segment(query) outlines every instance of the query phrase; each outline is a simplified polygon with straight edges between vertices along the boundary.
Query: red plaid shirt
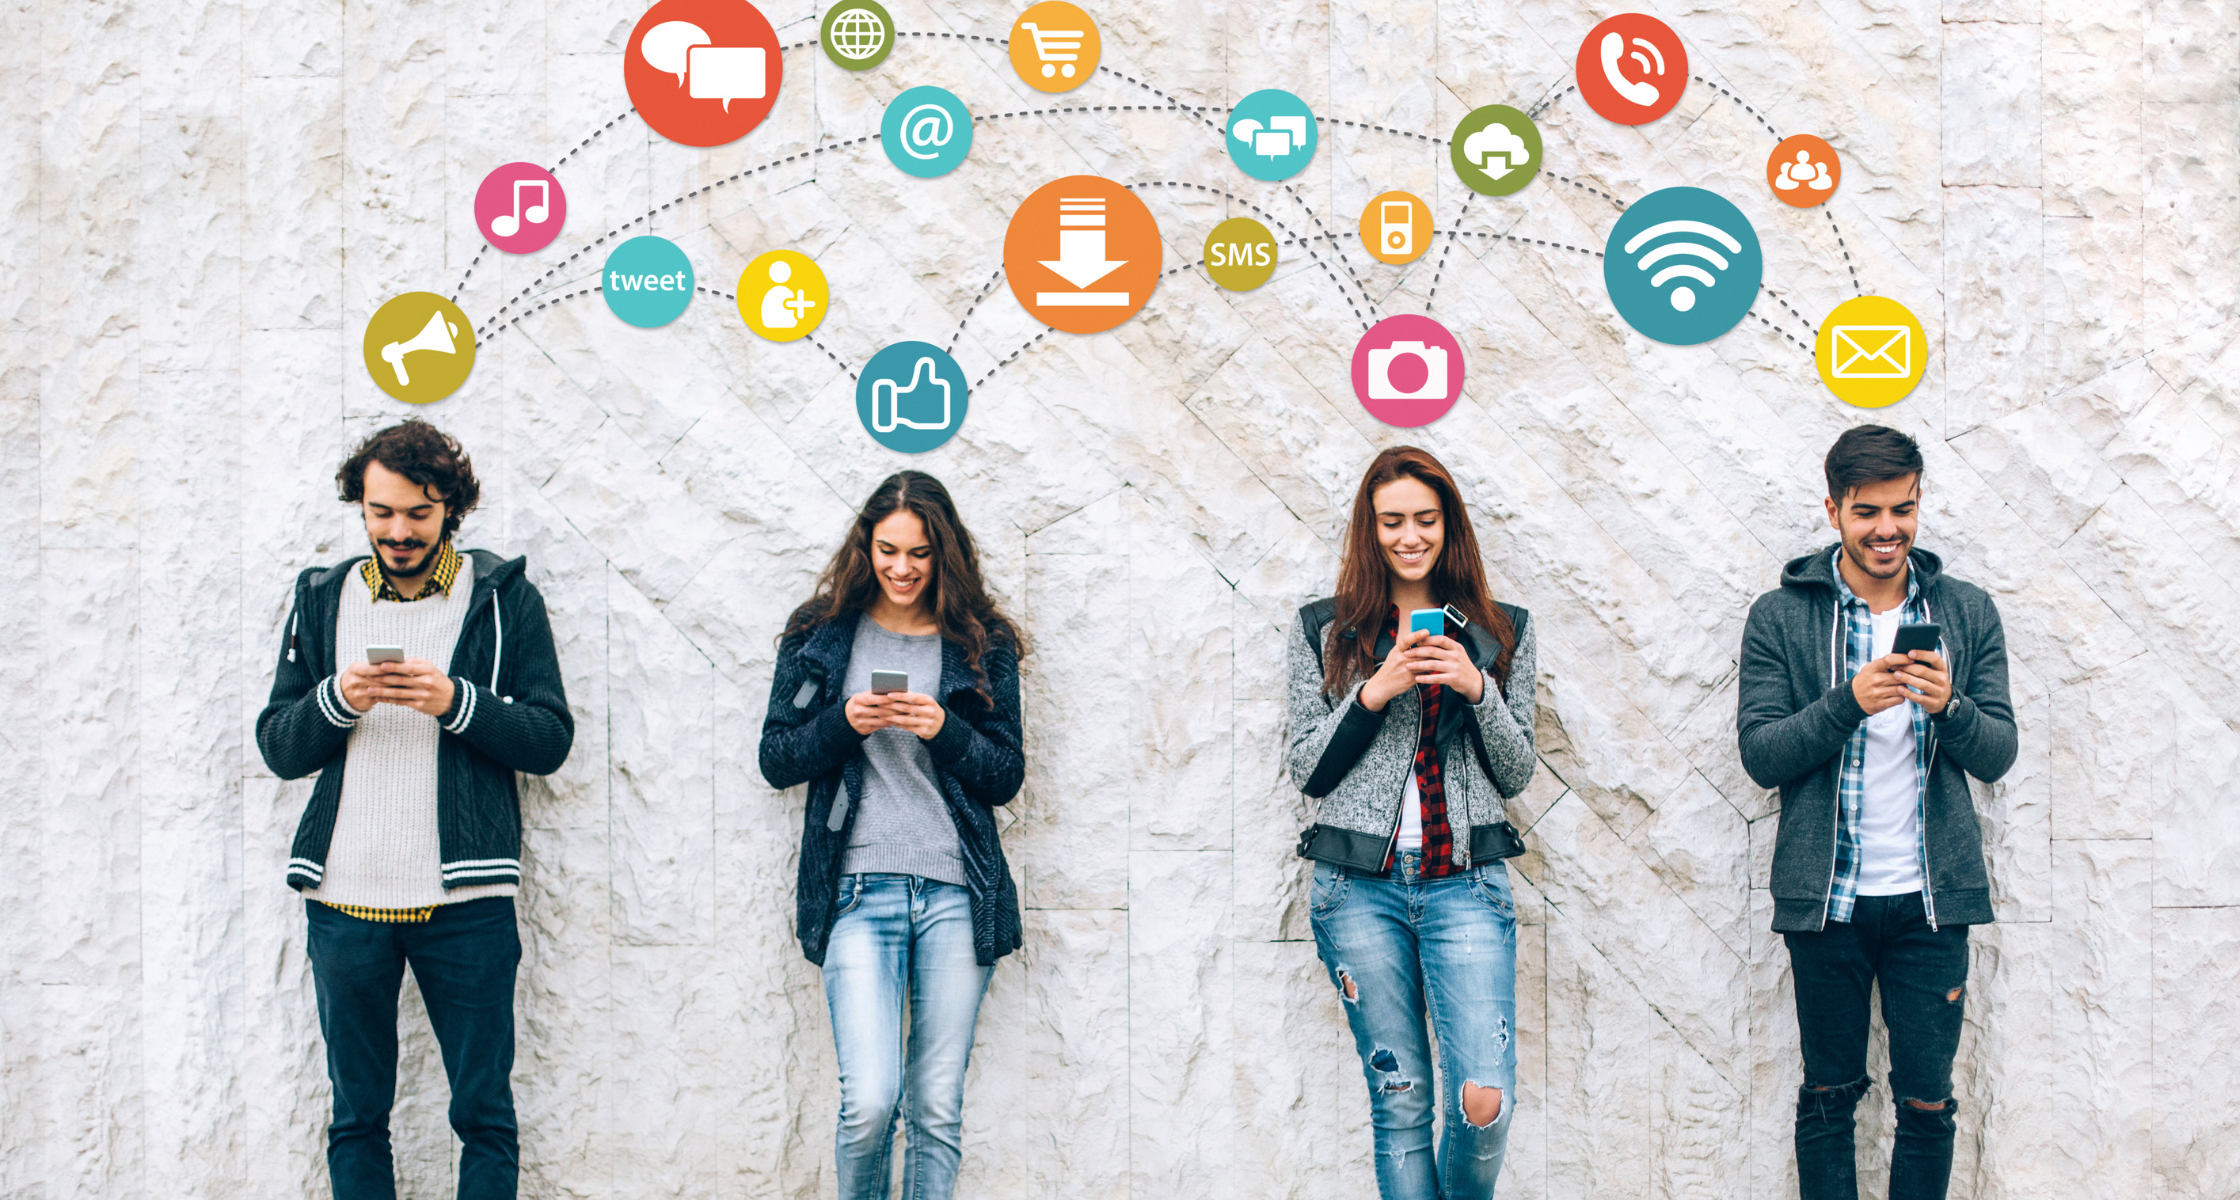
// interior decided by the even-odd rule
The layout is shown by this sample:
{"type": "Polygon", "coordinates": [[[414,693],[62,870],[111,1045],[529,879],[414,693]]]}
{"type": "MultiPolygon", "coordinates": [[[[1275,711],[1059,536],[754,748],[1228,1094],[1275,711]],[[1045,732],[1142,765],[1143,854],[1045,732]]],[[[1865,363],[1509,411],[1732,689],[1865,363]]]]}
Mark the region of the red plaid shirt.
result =
{"type": "MultiPolygon", "coordinates": [[[[1428,879],[1454,874],[1452,832],[1446,814],[1443,786],[1443,762],[1436,742],[1444,685],[1429,684],[1418,687],[1422,705],[1418,740],[1414,758],[1414,773],[1420,800],[1420,820],[1422,835],[1420,875],[1428,879]]],[[[1399,629],[1399,609],[1390,607],[1383,629],[1383,637],[1397,640],[1399,629]]],[[[1386,870],[1392,866],[1389,853],[1386,870]]]]}

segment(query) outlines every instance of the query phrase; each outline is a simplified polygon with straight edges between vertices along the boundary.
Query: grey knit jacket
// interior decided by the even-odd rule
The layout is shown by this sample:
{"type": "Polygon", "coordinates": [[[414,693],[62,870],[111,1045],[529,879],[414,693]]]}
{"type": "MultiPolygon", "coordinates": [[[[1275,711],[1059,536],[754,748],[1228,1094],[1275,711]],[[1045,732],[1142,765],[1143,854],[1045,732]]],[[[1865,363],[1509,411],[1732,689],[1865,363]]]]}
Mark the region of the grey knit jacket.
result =
{"type": "MultiPolygon", "coordinates": [[[[1320,635],[1331,619],[1333,601],[1323,598],[1301,609],[1288,642],[1289,771],[1296,786],[1318,802],[1314,823],[1300,835],[1301,856],[1366,872],[1382,872],[1400,819],[1400,805],[1417,746],[1421,716],[1420,690],[1412,688],[1395,697],[1380,714],[1364,707],[1357,698],[1366,677],[1357,677],[1336,700],[1324,695],[1320,635]]],[[[1526,610],[1504,604],[1518,635],[1505,689],[1491,686],[1500,646],[1492,635],[1472,626],[1459,638],[1489,683],[1479,704],[1443,703],[1436,739],[1442,755],[1447,818],[1453,833],[1453,864],[1466,867],[1521,852],[1514,829],[1505,820],[1505,800],[1522,792],[1534,771],[1535,636],[1526,610]]],[[[1379,662],[1390,652],[1392,640],[1380,635],[1373,651],[1379,662]]]]}

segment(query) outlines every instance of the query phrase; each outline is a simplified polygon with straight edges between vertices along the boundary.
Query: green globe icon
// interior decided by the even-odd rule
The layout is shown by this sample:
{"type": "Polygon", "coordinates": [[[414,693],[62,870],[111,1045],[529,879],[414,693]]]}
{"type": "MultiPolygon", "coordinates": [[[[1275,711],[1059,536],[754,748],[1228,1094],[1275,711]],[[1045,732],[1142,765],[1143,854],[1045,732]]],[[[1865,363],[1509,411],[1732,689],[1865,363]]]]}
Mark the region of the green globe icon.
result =
{"type": "Polygon", "coordinates": [[[842,0],[825,15],[820,40],[832,61],[843,68],[856,71],[868,70],[884,59],[892,45],[892,21],[884,8],[871,0],[842,0]]]}

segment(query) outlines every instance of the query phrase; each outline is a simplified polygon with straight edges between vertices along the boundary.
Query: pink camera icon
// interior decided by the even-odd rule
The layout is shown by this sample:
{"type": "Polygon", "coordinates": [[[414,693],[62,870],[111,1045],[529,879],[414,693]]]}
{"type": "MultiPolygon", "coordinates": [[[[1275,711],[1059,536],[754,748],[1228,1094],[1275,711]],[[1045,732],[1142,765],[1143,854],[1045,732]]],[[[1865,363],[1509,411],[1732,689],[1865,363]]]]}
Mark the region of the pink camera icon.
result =
{"type": "Polygon", "coordinates": [[[1421,427],[1444,416],[1462,395],[1466,365],[1461,345],[1444,326],[1424,315],[1400,314],[1383,319],[1361,336],[1352,356],[1351,379],[1357,399],[1372,416],[1388,425],[1403,428],[1421,427]]]}
{"type": "Polygon", "coordinates": [[[1445,348],[1411,340],[1393,342],[1387,347],[1370,350],[1368,356],[1368,394],[1370,399],[1389,400],[1441,400],[1447,398],[1447,378],[1448,356],[1445,348]],[[1404,356],[1412,356],[1423,363],[1424,373],[1422,381],[1412,388],[1400,386],[1393,381],[1393,364],[1404,356]]]}

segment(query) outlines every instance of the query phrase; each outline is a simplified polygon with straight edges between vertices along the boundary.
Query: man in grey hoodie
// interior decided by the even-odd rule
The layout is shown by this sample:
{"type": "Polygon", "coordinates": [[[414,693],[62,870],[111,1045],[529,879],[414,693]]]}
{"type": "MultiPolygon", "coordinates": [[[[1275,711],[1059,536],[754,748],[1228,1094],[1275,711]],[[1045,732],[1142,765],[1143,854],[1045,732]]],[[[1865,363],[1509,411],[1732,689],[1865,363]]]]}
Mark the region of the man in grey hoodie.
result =
{"type": "Polygon", "coordinates": [[[1804,1071],[1794,1135],[1802,1200],[1854,1200],[1853,1108],[1872,1084],[1865,1070],[1871,991],[1880,987],[1897,1118],[1888,1195],[1894,1200],[1942,1200],[1949,1177],[1956,1112],[1950,1077],[1964,1010],[1968,926],[1993,921],[1980,829],[1967,776],[1994,782],[2013,764],[2017,743],[2000,617],[1984,591],[1942,573],[1939,557],[1914,547],[1924,468],[1917,444],[1900,431],[1870,424],[1845,431],[1826,458],[1827,516],[1841,541],[1786,564],[1779,587],[1754,602],[1745,628],[1738,715],[1740,757],[1756,783],[1781,789],[1781,810],[1771,874],[1774,920],[1791,954],[1804,1071]],[[1893,641],[1905,625],[1935,625],[1937,649],[1893,654],[1893,641]]]}

